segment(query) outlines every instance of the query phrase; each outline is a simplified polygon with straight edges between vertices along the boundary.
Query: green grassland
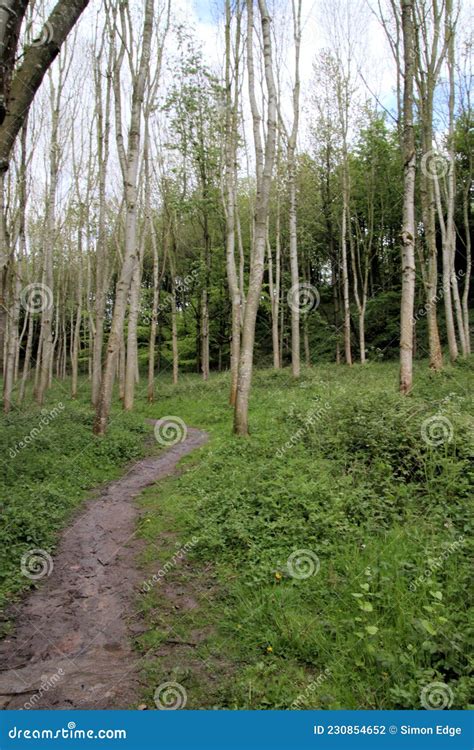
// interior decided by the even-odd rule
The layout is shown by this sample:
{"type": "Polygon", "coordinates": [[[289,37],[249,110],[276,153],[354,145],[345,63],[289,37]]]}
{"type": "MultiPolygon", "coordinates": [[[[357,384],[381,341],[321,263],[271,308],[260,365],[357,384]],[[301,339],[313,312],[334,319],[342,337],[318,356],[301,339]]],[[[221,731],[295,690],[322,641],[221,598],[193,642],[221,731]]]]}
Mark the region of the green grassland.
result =
{"type": "Polygon", "coordinates": [[[423,691],[434,683],[445,683],[451,709],[469,707],[473,700],[468,653],[472,652],[472,624],[469,620],[469,542],[472,533],[473,429],[471,396],[472,364],[465,362],[434,376],[422,361],[416,367],[414,392],[404,400],[397,394],[397,364],[374,363],[349,369],[328,364],[306,369],[296,382],[288,371],[257,370],[251,399],[251,438],[232,437],[227,374],[215,375],[206,385],[196,376],[184,376],[177,386],[158,376],[156,405],[150,406],[140,394],[133,414],[124,414],[116,407],[108,435],[101,441],[91,435],[92,416],[87,383],[82,383],[79,401],[72,403],[57,384],[49,394],[46,411],[61,401],[65,409],[12,458],[11,452],[42,416],[30,406],[5,418],[2,432],[4,481],[0,538],[1,595],[7,601],[25,586],[17,562],[27,548],[53,549],[58,530],[92,487],[117,476],[126,463],[160,447],[145,441],[150,429],[144,419],[172,415],[211,433],[210,443],[185,459],[182,474],[148,489],[141,498],[140,534],[146,543],[140,561],[145,582],[165,568],[164,577],[137,594],[137,608],[145,623],[135,645],[144,658],[145,701],[151,705],[155,687],[166,680],[178,681],[187,691],[187,708],[287,709],[291,708],[356,709],[421,708],[423,691]]]}

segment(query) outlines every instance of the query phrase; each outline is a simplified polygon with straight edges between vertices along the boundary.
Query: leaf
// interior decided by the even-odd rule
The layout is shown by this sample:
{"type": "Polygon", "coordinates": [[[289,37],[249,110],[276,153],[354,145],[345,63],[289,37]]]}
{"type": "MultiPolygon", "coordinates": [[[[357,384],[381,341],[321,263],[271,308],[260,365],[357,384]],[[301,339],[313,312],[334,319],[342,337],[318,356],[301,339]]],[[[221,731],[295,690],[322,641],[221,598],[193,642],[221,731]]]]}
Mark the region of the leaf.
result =
{"type": "Polygon", "coordinates": [[[352,596],[356,598],[362,598],[363,596],[363,594],[358,592],[356,593],[352,593],[352,596]]]}
{"type": "Polygon", "coordinates": [[[358,603],[360,608],[364,611],[367,612],[372,612],[373,610],[373,606],[370,602],[364,601],[359,601],[358,603]]]}
{"type": "Polygon", "coordinates": [[[430,594],[435,598],[440,601],[442,601],[443,597],[442,592],[440,591],[430,591],[430,594]]]}
{"type": "Polygon", "coordinates": [[[425,620],[421,620],[421,623],[423,627],[429,634],[433,636],[437,635],[437,632],[429,621],[425,620]]]}
{"type": "Polygon", "coordinates": [[[377,626],[371,625],[367,626],[366,625],[365,630],[371,635],[375,635],[378,631],[379,630],[377,626]]]}
{"type": "Polygon", "coordinates": [[[365,591],[369,591],[369,585],[368,583],[359,584],[361,585],[359,586],[365,591]]]}

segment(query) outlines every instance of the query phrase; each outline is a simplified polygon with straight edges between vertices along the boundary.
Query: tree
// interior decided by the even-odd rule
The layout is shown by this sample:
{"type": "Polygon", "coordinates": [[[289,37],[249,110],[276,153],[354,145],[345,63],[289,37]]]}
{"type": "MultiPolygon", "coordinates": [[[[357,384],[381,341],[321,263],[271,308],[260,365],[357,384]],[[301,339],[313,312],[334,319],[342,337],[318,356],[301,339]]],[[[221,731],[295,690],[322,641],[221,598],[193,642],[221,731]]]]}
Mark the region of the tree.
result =
{"type": "MultiPolygon", "coordinates": [[[[287,155],[289,206],[289,247],[291,282],[291,296],[293,300],[298,298],[299,284],[297,216],[296,169],[296,153],[300,114],[300,92],[301,88],[300,73],[300,57],[302,30],[301,26],[302,0],[292,0],[291,6],[292,10],[294,52],[294,78],[292,99],[293,119],[291,129],[285,127],[283,118],[280,113],[280,120],[284,129],[287,143],[287,155]]],[[[300,311],[298,303],[294,302],[291,306],[292,335],[291,339],[292,353],[292,372],[294,377],[300,377],[300,311]]]]}
{"type": "MultiPolygon", "coordinates": [[[[26,119],[30,107],[46,73],[58,55],[65,40],[88,4],[90,0],[58,0],[43,28],[38,39],[27,45],[22,56],[22,63],[16,67],[21,30],[29,5],[29,0],[4,0],[0,6],[0,191],[2,195],[5,187],[5,173],[8,169],[11,155],[16,139],[26,119]]],[[[0,239],[0,370],[3,362],[4,342],[8,301],[6,295],[8,280],[10,256],[5,234],[0,239]]]]}
{"type": "Polygon", "coordinates": [[[212,232],[212,217],[218,204],[218,189],[221,152],[219,146],[222,136],[222,125],[220,112],[222,107],[222,91],[218,81],[203,62],[202,50],[196,47],[194,40],[179,29],[178,38],[179,53],[178,66],[178,75],[165,104],[165,109],[172,117],[170,147],[180,152],[183,159],[183,168],[186,173],[184,183],[184,193],[189,199],[194,180],[197,187],[193,192],[192,204],[201,226],[201,271],[200,326],[200,367],[204,381],[208,379],[210,370],[210,331],[209,308],[211,263],[213,239],[212,232]]]}
{"type": "MultiPolygon", "coordinates": [[[[434,182],[430,161],[433,157],[433,114],[435,90],[446,51],[446,42],[441,35],[442,8],[437,1],[432,3],[425,0],[415,0],[413,7],[415,38],[415,80],[417,84],[422,153],[420,176],[420,190],[423,224],[423,241],[417,244],[426,296],[430,366],[436,372],[444,366],[437,317],[437,295],[438,255],[436,239],[436,228],[434,182]],[[423,245],[427,249],[422,253],[423,245]]],[[[452,307],[449,303],[447,327],[450,339],[454,330],[452,319],[452,307]]]]}
{"type": "Polygon", "coordinates": [[[402,0],[402,26],[404,62],[403,107],[402,113],[403,129],[402,152],[404,171],[403,214],[401,235],[402,247],[402,284],[400,334],[400,392],[406,395],[412,390],[413,380],[413,345],[414,325],[413,318],[416,270],[415,265],[415,189],[416,159],[413,117],[415,50],[413,7],[413,0],[402,0]]]}
{"type": "MultiPolygon", "coordinates": [[[[125,3],[121,3],[119,10],[121,26],[120,46],[114,57],[113,84],[115,103],[115,115],[116,137],[123,182],[123,195],[125,207],[125,243],[123,260],[115,292],[115,301],[101,384],[100,394],[97,406],[94,427],[94,433],[101,436],[105,433],[111,406],[113,383],[125,317],[127,297],[138,260],[137,237],[137,211],[138,191],[137,186],[141,136],[141,125],[145,88],[149,74],[153,28],[154,0],[146,0],[141,41],[141,49],[138,64],[134,65],[133,50],[126,47],[129,38],[133,44],[133,36],[130,17],[125,3]],[[128,141],[126,145],[122,128],[121,70],[126,54],[128,58],[132,83],[132,94],[128,136],[128,141]]],[[[115,28],[116,18],[115,13],[113,17],[113,27],[115,28]]]]}
{"type": "Polygon", "coordinates": [[[240,69],[242,37],[241,29],[242,11],[239,0],[234,11],[235,19],[235,42],[232,46],[232,13],[230,0],[226,0],[225,37],[225,104],[226,108],[225,129],[225,171],[223,197],[226,225],[226,270],[232,309],[230,366],[231,372],[230,404],[234,406],[236,401],[241,338],[242,300],[236,261],[237,228],[238,218],[237,191],[237,162],[239,111],[239,101],[241,82],[241,73],[240,69]]]}
{"type": "Polygon", "coordinates": [[[256,178],[256,192],[252,249],[247,296],[242,331],[242,340],[239,364],[237,395],[234,414],[234,432],[239,435],[248,435],[248,407],[252,376],[256,320],[262,285],[267,237],[270,193],[276,147],[277,117],[277,97],[274,77],[271,32],[271,21],[265,0],[258,0],[258,5],[262,32],[264,73],[267,98],[267,124],[265,133],[262,139],[261,125],[262,117],[258,107],[256,95],[254,59],[254,25],[253,0],[247,0],[247,57],[249,94],[253,125],[256,178]]]}

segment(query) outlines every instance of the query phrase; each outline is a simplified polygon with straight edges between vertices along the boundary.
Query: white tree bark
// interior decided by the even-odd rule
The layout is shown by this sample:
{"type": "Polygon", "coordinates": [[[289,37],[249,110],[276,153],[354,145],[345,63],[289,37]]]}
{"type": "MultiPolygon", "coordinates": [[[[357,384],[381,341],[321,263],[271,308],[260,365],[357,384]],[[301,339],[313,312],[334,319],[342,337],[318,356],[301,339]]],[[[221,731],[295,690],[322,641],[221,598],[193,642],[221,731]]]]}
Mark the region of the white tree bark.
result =
{"type": "Polygon", "coordinates": [[[121,83],[120,71],[126,51],[125,40],[131,30],[127,28],[124,5],[120,9],[122,34],[122,44],[118,55],[114,63],[114,85],[116,136],[121,166],[123,181],[125,209],[125,244],[123,260],[116,288],[115,301],[101,385],[94,426],[95,435],[103,435],[106,431],[111,405],[114,378],[125,317],[127,299],[137,258],[137,211],[138,191],[137,186],[141,136],[141,121],[145,88],[149,72],[153,26],[154,0],[146,0],[140,58],[138,66],[133,75],[132,100],[127,147],[125,147],[122,130],[121,83]]]}
{"type": "Polygon", "coordinates": [[[407,394],[413,389],[413,367],[414,303],[416,270],[415,265],[415,185],[416,161],[413,116],[413,98],[415,57],[414,36],[413,0],[402,0],[402,25],[404,57],[403,124],[403,132],[402,151],[404,171],[403,217],[401,234],[402,246],[402,281],[400,347],[400,393],[407,394]]]}
{"type": "Polygon", "coordinates": [[[271,32],[271,22],[265,0],[258,0],[258,4],[262,30],[265,79],[268,100],[267,109],[267,121],[264,146],[261,131],[261,117],[256,100],[253,47],[254,37],[253,0],[247,0],[248,25],[247,30],[247,57],[249,93],[253,124],[256,166],[256,176],[257,190],[254,221],[254,241],[252,252],[247,299],[243,324],[237,394],[234,416],[234,432],[239,435],[248,435],[248,407],[252,376],[256,318],[259,305],[263,278],[270,192],[276,147],[277,109],[277,97],[273,71],[273,62],[271,32]]]}

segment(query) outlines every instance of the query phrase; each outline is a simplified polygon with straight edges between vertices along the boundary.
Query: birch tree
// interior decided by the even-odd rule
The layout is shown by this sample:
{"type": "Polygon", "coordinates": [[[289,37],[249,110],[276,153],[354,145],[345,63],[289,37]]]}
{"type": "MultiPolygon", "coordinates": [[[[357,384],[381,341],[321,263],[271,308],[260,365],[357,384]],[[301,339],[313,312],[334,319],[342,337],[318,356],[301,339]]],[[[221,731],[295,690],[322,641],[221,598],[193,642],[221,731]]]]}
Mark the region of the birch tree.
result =
{"type": "MultiPolygon", "coordinates": [[[[43,260],[42,286],[45,302],[42,308],[41,317],[40,341],[37,357],[38,383],[35,393],[38,404],[43,404],[46,392],[50,385],[53,364],[54,342],[53,336],[54,294],[54,278],[53,265],[57,234],[57,220],[56,211],[57,191],[61,168],[64,163],[64,140],[67,136],[64,128],[65,118],[63,110],[64,100],[64,89],[71,67],[73,48],[68,51],[68,56],[63,55],[59,62],[57,80],[49,72],[49,98],[51,113],[51,129],[49,149],[49,169],[45,210],[45,231],[42,256],[43,260]]],[[[72,126],[69,120],[68,127],[72,126]]]]}
{"type": "Polygon", "coordinates": [[[93,311],[94,329],[92,354],[91,395],[92,406],[97,406],[100,391],[102,371],[102,360],[104,336],[104,323],[107,291],[109,284],[109,268],[107,222],[107,205],[106,190],[110,150],[111,111],[112,101],[112,56],[113,44],[109,44],[107,50],[107,42],[110,38],[105,29],[96,27],[96,35],[93,52],[93,73],[98,171],[98,213],[95,264],[94,313],[93,311]],[[105,86],[103,80],[102,60],[105,55],[107,62],[105,73],[105,86]]]}
{"type": "Polygon", "coordinates": [[[234,432],[239,435],[248,435],[248,407],[252,376],[256,318],[259,305],[263,278],[267,233],[270,193],[276,147],[277,117],[277,95],[274,77],[271,31],[271,21],[265,0],[257,0],[262,33],[264,73],[267,99],[267,119],[265,132],[262,136],[262,116],[258,106],[256,94],[254,59],[254,23],[253,0],[247,0],[247,58],[249,97],[252,116],[255,154],[256,182],[256,192],[252,248],[247,296],[242,331],[242,340],[239,364],[237,395],[234,414],[234,432]]]}
{"type": "MultiPolygon", "coordinates": [[[[283,116],[281,120],[285,132],[287,143],[289,206],[289,247],[292,299],[298,299],[298,294],[300,282],[299,277],[298,250],[297,217],[296,172],[296,153],[300,114],[300,92],[301,88],[300,73],[300,55],[302,30],[301,26],[302,0],[291,0],[292,14],[294,55],[294,79],[292,97],[293,120],[290,131],[285,127],[283,116]]],[[[300,309],[298,303],[292,303],[291,308],[291,316],[292,336],[291,340],[292,356],[292,373],[294,377],[300,377],[300,309]]]]}
{"type": "MultiPolygon", "coordinates": [[[[443,367],[443,360],[437,316],[438,256],[436,237],[436,208],[434,186],[437,164],[433,148],[433,115],[435,91],[446,52],[446,41],[441,33],[442,25],[442,8],[437,1],[415,0],[414,6],[415,40],[416,57],[415,78],[417,88],[422,150],[420,177],[420,191],[423,225],[423,242],[418,243],[418,253],[420,258],[423,281],[426,295],[426,302],[430,367],[437,372],[443,367]],[[425,246],[425,253],[421,252],[425,246]]],[[[454,329],[452,318],[452,308],[450,303],[448,314],[447,326],[450,337],[454,329]]]]}
{"type": "MultiPolygon", "coordinates": [[[[8,170],[11,154],[18,135],[24,123],[31,105],[46,73],[58,55],[65,40],[88,4],[90,0],[58,0],[37,39],[24,48],[23,54],[19,56],[19,47],[22,27],[28,10],[34,3],[27,0],[4,0],[0,5],[0,191],[4,189],[4,174],[8,170]],[[16,65],[20,57],[21,63],[16,65]]],[[[6,290],[8,286],[9,260],[8,248],[0,236],[0,365],[3,361],[4,341],[7,309],[6,290]]]]}
{"type": "Polygon", "coordinates": [[[95,418],[94,433],[102,436],[106,431],[110,410],[115,372],[125,318],[127,298],[138,257],[137,239],[138,181],[144,95],[150,65],[154,12],[154,0],[146,0],[144,11],[143,27],[138,62],[134,61],[134,50],[126,43],[133,44],[133,31],[127,5],[122,3],[119,9],[121,33],[119,47],[114,58],[113,85],[115,104],[115,118],[116,138],[123,183],[123,193],[125,209],[125,243],[122,263],[115,291],[115,301],[95,418]],[[125,55],[128,59],[131,78],[131,107],[127,143],[123,135],[122,114],[121,73],[125,55]]]}
{"type": "Polygon", "coordinates": [[[225,104],[226,108],[225,129],[225,172],[223,196],[226,225],[226,268],[231,304],[231,346],[230,359],[231,381],[229,401],[233,407],[236,401],[240,350],[242,307],[241,291],[236,259],[238,209],[237,202],[237,161],[239,110],[239,99],[241,83],[241,55],[242,35],[241,31],[242,9],[238,0],[233,14],[231,8],[231,0],[226,0],[225,37],[225,104]],[[232,25],[233,15],[235,16],[235,40],[232,46],[232,25]]]}
{"type": "Polygon", "coordinates": [[[413,9],[413,0],[401,0],[404,71],[402,123],[403,128],[402,152],[404,172],[403,215],[401,232],[402,252],[402,282],[400,336],[400,392],[406,395],[413,389],[413,367],[414,303],[416,271],[415,262],[415,189],[416,159],[413,114],[415,62],[415,43],[413,9]]]}

